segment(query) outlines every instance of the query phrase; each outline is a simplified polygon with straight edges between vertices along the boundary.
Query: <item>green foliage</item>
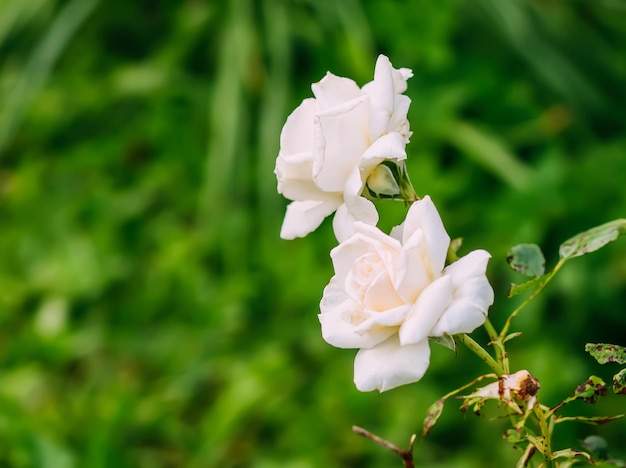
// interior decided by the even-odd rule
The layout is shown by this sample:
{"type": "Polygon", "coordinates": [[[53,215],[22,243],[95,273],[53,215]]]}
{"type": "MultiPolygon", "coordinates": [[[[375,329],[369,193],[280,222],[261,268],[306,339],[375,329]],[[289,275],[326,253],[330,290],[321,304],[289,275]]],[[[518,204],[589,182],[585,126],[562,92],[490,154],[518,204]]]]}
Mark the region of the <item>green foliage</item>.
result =
{"type": "Polygon", "coordinates": [[[427,436],[435,425],[441,414],[443,410],[446,398],[440,398],[429,407],[426,413],[426,416],[423,423],[422,434],[423,436],[427,436]]]}
{"type": "MultiPolygon", "coordinates": [[[[585,346],[585,351],[589,352],[594,359],[601,364],[611,363],[626,364],[626,348],[617,345],[602,343],[587,343],[585,346]]],[[[626,367],[613,376],[613,389],[616,394],[621,395],[626,395],[626,367]]]]}
{"type": "Polygon", "coordinates": [[[561,258],[571,258],[593,252],[615,240],[626,231],[626,219],[619,219],[601,225],[579,234],[570,239],[562,244],[559,251],[561,258]]]}
{"type": "Polygon", "coordinates": [[[539,286],[543,286],[549,278],[549,275],[541,275],[533,278],[520,284],[516,284],[512,283],[509,288],[507,295],[508,299],[522,293],[532,290],[539,286]]]}
{"type": "Polygon", "coordinates": [[[626,395],[626,367],[613,376],[613,387],[615,394],[626,395]]]}
{"type": "MultiPolygon", "coordinates": [[[[448,399],[466,389],[485,379],[493,378],[497,378],[496,374],[485,374],[474,379],[468,383],[448,393],[430,405],[426,411],[426,415],[422,424],[422,435],[425,437],[430,433],[442,414],[445,403],[448,399]]],[[[472,403],[464,402],[461,408],[463,411],[467,405],[472,403]]],[[[458,397],[462,399],[466,397],[458,397]]]]}
{"type": "MultiPolygon", "coordinates": [[[[559,249],[560,261],[550,273],[544,275],[545,267],[545,260],[542,250],[535,244],[520,244],[511,248],[507,255],[507,262],[512,269],[533,278],[521,284],[511,284],[506,297],[510,298],[528,290],[536,289],[535,296],[550,281],[567,260],[596,251],[618,238],[626,229],[626,219],[618,219],[580,233],[561,244],[559,249]]],[[[586,348],[587,352],[592,350],[586,348]]]]}
{"type": "MultiPolygon", "coordinates": [[[[7,0],[0,3],[0,435],[0,465],[15,467],[392,466],[397,458],[349,432],[352,423],[371,428],[385,438],[404,441],[420,424],[430,402],[486,371],[483,363],[460,349],[458,359],[435,346],[428,375],[417,384],[382,395],[359,394],[353,387],[350,356],[323,343],[316,316],[321,291],[332,273],[327,251],[335,245],[329,223],[304,241],[281,242],[278,235],[286,201],[277,195],[273,171],[283,120],[328,70],[364,83],[371,79],[376,54],[385,52],[395,65],[414,69],[410,84],[412,137],[406,166],[418,194],[431,194],[452,237],[464,236],[464,249],[485,248],[492,253],[489,276],[499,295],[489,315],[499,325],[510,309],[503,296],[512,276],[504,259],[511,244],[532,241],[555,253],[560,239],[626,213],[625,67],[626,11],[614,2],[521,2],[447,0],[440,2],[265,0],[100,2],[93,0],[7,0]]],[[[555,401],[593,371],[580,346],[587,341],[619,342],[624,328],[625,246],[618,244],[572,263],[517,321],[527,350],[517,355],[543,383],[542,401],[555,401]]],[[[514,466],[515,452],[493,446],[504,427],[486,418],[465,419],[452,410],[441,413],[436,429],[415,450],[416,466],[514,466]]],[[[623,421],[601,427],[615,457],[623,459],[623,421]]],[[[381,227],[388,228],[405,216],[403,204],[387,201],[381,227]]],[[[563,436],[575,441],[579,434],[567,428],[563,436]]]]}
{"type": "Polygon", "coordinates": [[[606,394],[606,384],[602,379],[594,375],[592,375],[584,382],[577,387],[572,395],[565,400],[566,403],[577,399],[581,399],[587,403],[595,403],[597,398],[606,394]]]}
{"type": "Polygon", "coordinates": [[[609,362],[615,362],[619,364],[626,364],[626,348],[617,345],[602,343],[587,343],[585,346],[585,351],[589,352],[600,364],[605,364],[609,362]]]}
{"type": "Polygon", "coordinates": [[[589,454],[585,452],[577,450],[571,449],[563,449],[565,450],[560,450],[553,453],[551,459],[554,460],[565,458],[566,460],[570,460],[573,462],[570,464],[560,464],[559,466],[565,467],[572,466],[574,462],[574,458],[578,457],[582,457],[587,459],[587,460],[591,461],[593,460],[589,454]]]}
{"type": "Polygon", "coordinates": [[[535,277],[543,275],[545,271],[545,258],[540,248],[535,244],[520,244],[511,248],[507,255],[507,262],[512,269],[521,273],[526,276],[535,277]]]}

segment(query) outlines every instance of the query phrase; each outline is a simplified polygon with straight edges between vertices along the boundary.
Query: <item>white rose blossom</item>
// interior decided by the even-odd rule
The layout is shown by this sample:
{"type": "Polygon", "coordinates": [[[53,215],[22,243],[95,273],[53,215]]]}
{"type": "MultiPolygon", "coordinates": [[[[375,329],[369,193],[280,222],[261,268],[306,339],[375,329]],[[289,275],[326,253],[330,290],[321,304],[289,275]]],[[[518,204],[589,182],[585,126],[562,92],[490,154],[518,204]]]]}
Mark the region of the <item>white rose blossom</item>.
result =
{"type": "Polygon", "coordinates": [[[375,227],[361,222],[354,223],[355,234],[330,251],[335,273],[324,291],[319,314],[323,338],[331,345],[342,348],[359,348],[354,365],[354,381],[359,391],[385,390],[420,380],[430,363],[429,338],[470,332],[484,323],[489,306],[493,303],[494,294],[485,274],[490,254],[483,250],[475,250],[444,268],[450,240],[433,202],[427,196],[411,205],[404,222],[387,235],[375,227]]]}
{"type": "Polygon", "coordinates": [[[380,55],[376,63],[374,80],[360,88],[353,80],[328,73],[321,81],[311,86],[315,98],[305,99],[287,119],[280,136],[280,149],[275,168],[279,192],[292,201],[288,206],[280,234],[283,239],[303,237],[317,228],[325,218],[336,211],[333,226],[337,240],[342,241],[353,233],[353,221],[358,220],[375,226],[379,216],[372,202],[361,196],[369,175],[383,160],[402,161],[406,158],[405,147],[411,134],[407,118],[410,99],[402,94],[407,88],[406,80],[412,76],[411,69],[394,69],[386,56],[380,55]]]}

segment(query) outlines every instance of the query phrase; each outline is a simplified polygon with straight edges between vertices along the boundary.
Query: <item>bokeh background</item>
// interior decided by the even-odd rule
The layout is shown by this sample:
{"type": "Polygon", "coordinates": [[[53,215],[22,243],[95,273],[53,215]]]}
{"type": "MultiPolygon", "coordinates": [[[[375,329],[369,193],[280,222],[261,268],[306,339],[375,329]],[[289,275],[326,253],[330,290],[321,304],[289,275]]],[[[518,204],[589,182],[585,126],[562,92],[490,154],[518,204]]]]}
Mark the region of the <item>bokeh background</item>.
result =
{"type": "MultiPolygon", "coordinates": [[[[489,370],[463,348],[456,355],[434,344],[431,368],[421,382],[382,394],[359,394],[352,384],[353,351],[332,348],[322,340],[316,315],[322,291],[332,273],[328,252],[335,244],[329,221],[304,240],[284,241],[278,237],[286,201],[277,195],[273,167],[284,120],[328,70],[363,84],[372,79],[376,55],[386,53],[396,67],[411,67],[416,75],[409,81],[411,136],[408,167],[416,191],[432,196],[452,237],[464,237],[463,252],[482,247],[493,253],[488,275],[497,292],[491,318],[498,327],[520,299],[506,300],[507,284],[521,279],[506,269],[507,248],[523,241],[542,245],[549,267],[555,263],[560,242],[580,231],[626,214],[626,3],[622,0],[366,0],[138,0],[133,2],[88,0],[0,0],[0,467],[376,467],[401,465],[397,456],[350,432],[356,423],[404,447],[420,427],[427,407],[440,396],[489,370]]],[[[513,368],[528,368],[542,383],[541,402],[555,405],[593,372],[608,380],[619,368],[597,365],[583,350],[586,341],[626,343],[626,243],[619,241],[592,255],[572,260],[542,296],[513,323],[524,334],[509,345],[513,368]]],[[[431,435],[415,447],[417,467],[512,467],[518,454],[500,438],[506,423],[492,405],[482,417],[460,413],[452,400],[431,435]]],[[[556,448],[575,447],[590,433],[606,437],[612,454],[626,458],[624,421],[597,428],[575,424],[556,428],[556,448]]],[[[626,411],[626,400],[609,395],[594,407],[572,404],[568,414],[612,414],[626,411]]],[[[384,229],[400,221],[406,211],[400,203],[381,203],[384,229]]],[[[487,343],[480,329],[473,336],[487,343]]]]}

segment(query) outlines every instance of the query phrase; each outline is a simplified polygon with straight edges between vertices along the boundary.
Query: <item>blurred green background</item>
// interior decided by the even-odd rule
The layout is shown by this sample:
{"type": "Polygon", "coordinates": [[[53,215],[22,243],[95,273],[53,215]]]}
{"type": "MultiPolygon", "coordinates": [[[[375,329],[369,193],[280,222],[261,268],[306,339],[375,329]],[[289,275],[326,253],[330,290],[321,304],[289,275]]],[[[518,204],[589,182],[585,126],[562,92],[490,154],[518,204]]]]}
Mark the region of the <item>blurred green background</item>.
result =
{"type": "MultiPolygon", "coordinates": [[[[420,427],[428,404],[488,369],[464,348],[456,355],[435,344],[431,367],[422,381],[381,395],[357,393],[352,382],[353,351],[332,348],[322,340],[316,315],[321,294],[332,273],[328,252],[335,244],[329,221],[304,240],[284,241],[278,238],[286,201],[277,194],[273,170],[282,123],[327,70],[363,84],[372,79],[376,55],[386,53],[396,67],[411,67],[409,171],[418,194],[431,194],[452,237],[464,237],[463,252],[482,247],[494,254],[488,273],[497,295],[490,317],[498,328],[518,301],[505,299],[508,283],[521,280],[506,269],[506,251],[517,242],[538,242],[552,266],[561,241],[582,230],[626,214],[626,3],[622,0],[442,0],[438,2],[371,0],[138,0],[133,2],[88,0],[0,0],[0,467],[399,467],[397,456],[350,432],[356,423],[404,447],[420,427]]],[[[619,241],[592,255],[571,261],[543,295],[516,320],[513,327],[524,335],[510,344],[512,368],[528,368],[543,384],[539,397],[544,404],[555,405],[593,372],[608,380],[618,368],[597,365],[583,350],[586,341],[626,343],[626,243],[619,241]]],[[[513,467],[517,453],[500,438],[506,423],[491,406],[482,417],[457,412],[458,402],[451,401],[431,435],[415,447],[417,467],[513,467]]],[[[615,456],[626,458],[624,421],[597,428],[573,424],[557,428],[556,448],[575,447],[590,433],[604,436],[615,456]]],[[[572,404],[571,414],[612,414],[626,411],[626,401],[610,395],[594,407],[572,404]]],[[[399,222],[406,211],[400,204],[381,203],[383,228],[399,222]]],[[[486,344],[483,331],[473,335],[486,344]]]]}

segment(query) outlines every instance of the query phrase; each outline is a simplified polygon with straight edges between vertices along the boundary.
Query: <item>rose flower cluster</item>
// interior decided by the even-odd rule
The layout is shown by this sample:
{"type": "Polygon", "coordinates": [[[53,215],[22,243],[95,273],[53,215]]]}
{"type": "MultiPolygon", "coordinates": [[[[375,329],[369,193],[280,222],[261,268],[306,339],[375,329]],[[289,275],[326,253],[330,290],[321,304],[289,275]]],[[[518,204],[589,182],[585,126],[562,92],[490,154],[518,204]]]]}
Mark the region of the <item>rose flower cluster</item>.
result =
{"type": "Polygon", "coordinates": [[[404,68],[395,70],[387,57],[380,55],[377,60],[373,80],[360,88],[354,81],[328,73],[320,82],[311,85],[315,98],[305,99],[288,118],[282,131],[275,172],[278,180],[278,191],[290,200],[281,231],[281,237],[287,239],[305,236],[317,228],[326,217],[334,212],[333,229],[339,244],[330,252],[335,274],[324,289],[319,316],[323,338],[334,347],[359,349],[354,362],[354,382],[360,391],[384,391],[419,380],[427,370],[430,360],[429,339],[471,332],[484,323],[494,295],[485,273],[490,254],[483,250],[476,250],[446,266],[446,261],[450,240],[437,209],[428,195],[419,200],[414,192],[405,169],[406,147],[411,134],[407,117],[410,100],[404,93],[412,72],[404,68]],[[379,198],[398,198],[412,203],[403,223],[386,234],[376,227],[378,213],[372,200],[379,198]]]}

